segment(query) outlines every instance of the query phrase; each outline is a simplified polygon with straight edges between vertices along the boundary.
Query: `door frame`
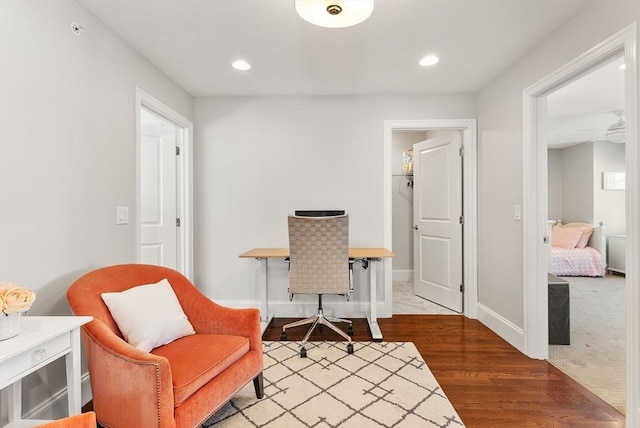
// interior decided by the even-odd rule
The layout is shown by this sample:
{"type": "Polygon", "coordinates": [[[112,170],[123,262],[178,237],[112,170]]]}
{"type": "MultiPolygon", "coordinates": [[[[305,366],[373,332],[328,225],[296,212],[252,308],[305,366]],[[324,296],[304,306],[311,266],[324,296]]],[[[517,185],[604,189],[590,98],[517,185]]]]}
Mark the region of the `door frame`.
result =
{"type": "Polygon", "coordinates": [[[640,176],[638,172],[640,165],[638,141],[638,113],[637,26],[635,22],[523,91],[523,199],[528,195],[534,196],[523,200],[523,241],[524,331],[525,353],[531,358],[548,359],[548,347],[547,244],[543,243],[547,232],[547,146],[545,140],[544,119],[546,115],[546,99],[547,95],[613,57],[623,54],[626,66],[624,71],[626,127],[627,140],[625,150],[626,174],[627,184],[625,194],[627,236],[633,237],[626,242],[627,348],[627,426],[637,426],[640,422],[640,323],[640,291],[637,286],[640,272],[640,251],[638,239],[640,228],[640,176]]]}
{"type": "Polygon", "coordinates": [[[177,248],[178,252],[178,271],[191,280],[193,280],[193,165],[192,157],[193,139],[193,123],[140,88],[136,88],[135,108],[136,122],[136,186],[135,233],[135,247],[136,261],[140,262],[141,257],[140,250],[141,235],[140,226],[141,219],[140,215],[142,202],[141,197],[141,136],[142,128],[140,111],[143,107],[152,111],[178,127],[178,134],[181,141],[180,154],[177,158],[177,181],[176,185],[177,193],[177,213],[181,220],[181,224],[178,230],[177,248]]]}
{"type": "MultiPolygon", "coordinates": [[[[464,218],[463,239],[463,270],[464,294],[463,299],[464,315],[473,319],[477,318],[477,166],[477,119],[445,119],[427,120],[384,120],[384,213],[383,217],[384,225],[384,247],[392,249],[392,188],[392,133],[399,130],[408,131],[456,130],[462,131],[464,152],[462,169],[463,173],[463,214],[464,218]]],[[[385,313],[392,314],[392,263],[390,259],[385,259],[384,280],[384,291],[385,313]]]]}

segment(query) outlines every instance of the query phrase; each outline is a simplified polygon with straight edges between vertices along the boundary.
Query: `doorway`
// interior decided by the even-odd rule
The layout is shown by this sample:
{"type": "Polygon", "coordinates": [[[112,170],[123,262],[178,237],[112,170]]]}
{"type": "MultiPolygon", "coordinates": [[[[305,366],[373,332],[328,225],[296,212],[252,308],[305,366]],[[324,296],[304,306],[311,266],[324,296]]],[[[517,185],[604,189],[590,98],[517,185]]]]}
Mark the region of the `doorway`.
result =
{"type": "MultiPolygon", "coordinates": [[[[467,317],[476,318],[477,284],[477,261],[476,244],[477,240],[476,177],[476,123],[475,119],[451,120],[420,120],[398,121],[385,121],[385,221],[385,228],[384,237],[385,247],[391,248],[395,251],[393,211],[393,203],[394,193],[399,184],[394,175],[394,163],[398,158],[394,155],[393,138],[394,132],[421,133],[425,136],[427,131],[459,131],[462,137],[462,143],[464,154],[462,161],[462,171],[464,194],[462,203],[465,228],[462,238],[463,244],[462,261],[465,268],[462,276],[464,285],[463,298],[464,313],[467,317]]],[[[392,294],[393,272],[391,261],[386,261],[385,270],[385,300],[390,307],[393,300],[392,294]]],[[[410,230],[410,236],[413,237],[413,230],[410,230]]],[[[392,308],[388,307],[387,311],[392,312],[392,308]]],[[[405,276],[413,274],[405,272],[405,276]]],[[[405,250],[399,248],[399,253],[405,250]]]]}
{"type": "MultiPolygon", "coordinates": [[[[626,226],[631,236],[636,236],[640,222],[638,216],[638,105],[636,55],[637,28],[633,25],[626,28],[524,91],[523,132],[523,195],[532,195],[525,207],[523,219],[523,251],[525,320],[524,325],[526,355],[533,358],[548,359],[548,323],[547,272],[549,247],[547,229],[548,198],[547,181],[547,128],[545,124],[547,96],[568,83],[602,65],[614,57],[623,55],[626,68],[623,72],[625,81],[625,111],[627,115],[625,158],[627,177],[625,194],[626,204],[626,226]]],[[[640,416],[640,372],[640,291],[635,287],[627,287],[626,294],[627,357],[626,362],[627,404],[627,426],[637,426],[640,416]]],[[[629,239],[626,244],[627,283],[633,283],[640,264],[636,240],[629,239]]]]}
{"type": "Polygon", "coordinates": [[[191,122],[142,90],[137,89],[136,96],[136,250],[137,262],[156,264],[176,269],[189,279],[193,273],[192,249],[193,235],[192,192],[192,166],[191,155],[193,126],[191,122]]]}
{"type": "Polygon", "coordinates": [[[623,240],[626,233],[624,190],[611,189],[603,179],[610,170],[623,177],[625,169],[624,106],[624,90],[623,57],[616,57],[547,95],[546,138],[548,157],[548,216],[552,238],[576,221],[596,226],[589,240],[570,249],[557,247],[562,244],[552,239],[549,273],[559,276],[549,288],[549,314],[550,324],[548,361],[622,413],[626,413],[625,370],[626,344],[625,328],[626,296],[625,276],[609,272],[615,265],[605,243],[619,237],[623,240]],[[566,290],[568,313],[558,306],[563,300],[560,289],[566,290]],[[561,316],[568,324],[558,324],[561,316]]]}
{"type": "Polygon", "coordinates": [[[454,314],[463,312],[463,293],[461,289],[463,268],[462,261],[462,225],[460,220],[462,213],[462,136],[459,130],[430,130],[416,131],[394,130],[392,134],[393,157],[392,170],[393,192],[392,196],[393,236],[393,248],[396,255],[393,259],[393,314],[454,314]]]}

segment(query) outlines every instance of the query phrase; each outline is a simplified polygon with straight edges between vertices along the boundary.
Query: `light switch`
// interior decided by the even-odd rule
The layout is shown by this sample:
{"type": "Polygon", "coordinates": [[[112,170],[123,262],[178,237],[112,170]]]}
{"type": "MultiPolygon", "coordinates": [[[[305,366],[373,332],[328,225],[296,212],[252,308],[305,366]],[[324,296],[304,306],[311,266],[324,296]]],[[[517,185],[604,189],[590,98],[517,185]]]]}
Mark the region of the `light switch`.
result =
{"type": "Polygon", "coordinates": [[[519,221],[521,220],[521,205],[514,205],[514,220],[519,221]]]}
{"type": "Polygon", "coordinates": [[[129,207],[117,207],[117,220],[116,224],[120,225],[129,223],[129,207]]]}

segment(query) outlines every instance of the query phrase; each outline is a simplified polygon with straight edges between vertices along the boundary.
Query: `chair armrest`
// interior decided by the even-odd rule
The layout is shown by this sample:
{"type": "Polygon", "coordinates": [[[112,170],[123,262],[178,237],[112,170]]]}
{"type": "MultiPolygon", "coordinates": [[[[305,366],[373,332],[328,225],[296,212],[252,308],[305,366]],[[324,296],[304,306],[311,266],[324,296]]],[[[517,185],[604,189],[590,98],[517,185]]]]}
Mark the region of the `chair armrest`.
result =
{"type": "Polygon", "coordinates": [[[250,338],[250,349],[262,352],[262,332],[260,322],[260,313],[258,309],[254,308],[248,308],[242,309],[225,307],[214,302],[199,292],[195,292],[190,298],[189,304],[183,304],[183,309],[189,320],[197,333],[206,334],[228,334],[250,338]]]}
{"type": "Polygon", "coordinates": [[[82,334],[90,375],[94,408],[102,425],[109,426],[159,426],[159,421],[174,421],[174,402],[171,369],[166,358],[147,353],[132,346],[108,329],[102,321],[94,320],[82,327],[82,334]]]}
{"type": "Polygon", "coordinates": [[[262,331],[260,323],[260,313],[258,309],[252,308],[239,309],[226,307],[213,303],[217,308],[213,315],[205,321],[220,334],[230,334],[250,338],[250,350],[257,350],[262,354],[262,331]]]}

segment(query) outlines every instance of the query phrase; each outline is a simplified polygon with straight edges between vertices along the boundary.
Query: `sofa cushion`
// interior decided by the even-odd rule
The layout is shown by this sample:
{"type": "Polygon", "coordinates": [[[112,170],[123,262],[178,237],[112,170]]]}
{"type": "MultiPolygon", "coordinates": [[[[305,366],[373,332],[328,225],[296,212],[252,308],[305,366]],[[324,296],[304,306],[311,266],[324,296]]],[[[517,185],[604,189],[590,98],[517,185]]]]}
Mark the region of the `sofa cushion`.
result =
{"type": "Polygon", "coordinates": [[[250,351],[249,338],[232,335],[196,334],[181,338],[151,351],[152,354],[164,357],[169,361],[173,383],[174,397],[174,406],[178,406],[204,385],[250,351]]]}

